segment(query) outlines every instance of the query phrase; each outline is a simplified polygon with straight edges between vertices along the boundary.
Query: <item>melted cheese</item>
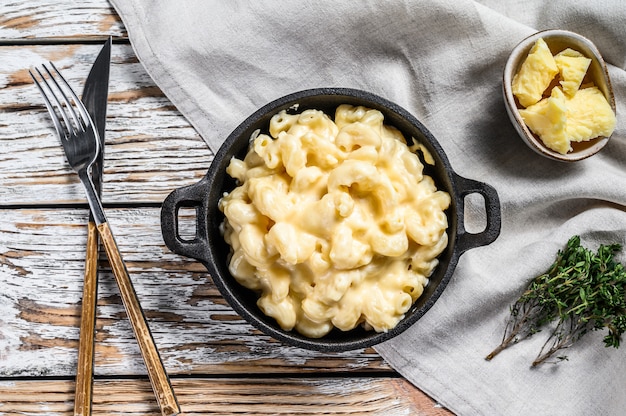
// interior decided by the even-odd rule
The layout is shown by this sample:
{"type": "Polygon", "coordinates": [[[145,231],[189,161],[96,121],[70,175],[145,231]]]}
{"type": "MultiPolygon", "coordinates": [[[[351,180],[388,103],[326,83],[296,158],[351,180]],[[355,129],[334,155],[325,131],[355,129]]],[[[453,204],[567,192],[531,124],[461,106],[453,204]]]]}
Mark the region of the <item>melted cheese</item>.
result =
{"type": "MultiPolygon", "coordinates": [[[[269,134],[258,134],[244,160],[232,159],[226,173],[238,180],[239,186],[220,200],[219,205],[225,216],[223,227],[225,240],[232,248],[229,271],[240,284],[259,293],[258,305],[265,314],[274,318],[284,330],[294,329],[308,337],[322,337],[335,327],[347,331],[359,325],[377,331],[388,331],[397,324],[422,292],[438,262],[437,257],[448,244],[446,209],[451,205],[449,193],[437,189],[432,178],[423,173],[423,165],[416,153],[410,151],[402,134],[396,129],[383,123],[383,114],[378,110],[342,105],[337,108],[334,120],[320,110],[306,110],[299,114],[277,113],[270,121],[269,134]]],[[[433,157],[422,148],[427,160],[433,157]]]]}

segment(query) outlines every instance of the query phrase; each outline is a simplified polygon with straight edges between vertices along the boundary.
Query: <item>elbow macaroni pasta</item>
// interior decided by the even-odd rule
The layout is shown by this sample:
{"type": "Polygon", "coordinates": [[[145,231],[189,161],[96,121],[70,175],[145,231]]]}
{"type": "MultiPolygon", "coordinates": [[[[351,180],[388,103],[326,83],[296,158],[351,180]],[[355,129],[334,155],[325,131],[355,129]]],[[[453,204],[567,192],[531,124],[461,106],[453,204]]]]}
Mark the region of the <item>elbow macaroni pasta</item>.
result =
{"type": "Polygon", "coordinates": [[[272,117],[268,134],[258,134],[243,161],[233,158],[226,172],[238,181],[238,186],[219,201],[219,208],[226,215],[223,227],[225,240],[233,248],[228,269],[239,283],[260,293],[258,305],[265,314],[275,319],[284,330],[294,329],[308,337],[322,337],[335,327],[346,332],[360,325],[379,332],[394,328],[420,295],[448,242],[446,209],[450,206],[450,195],[437,189],[432,178],[423,174],[423,166],[416,154],[410,151],[402,134],[384,123],[381,111],[341,104],[337,109],[334,120],[320,110],[309,110],[293,115],[282,111],[272,117]]]}

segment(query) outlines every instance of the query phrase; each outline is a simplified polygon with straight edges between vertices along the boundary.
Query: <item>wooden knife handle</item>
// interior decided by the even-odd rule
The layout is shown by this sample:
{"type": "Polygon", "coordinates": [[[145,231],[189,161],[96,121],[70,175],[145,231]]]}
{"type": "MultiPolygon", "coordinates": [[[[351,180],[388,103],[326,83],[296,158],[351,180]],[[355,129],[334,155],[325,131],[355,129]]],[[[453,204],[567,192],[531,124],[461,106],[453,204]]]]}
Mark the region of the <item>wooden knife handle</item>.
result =
{"type": "Polygon", "coordinates": [[[88,230],[85,268],[80,330],[77,371],[75,393],[74,416],[86,416],[91,415],[93,379],[94,349],[97,295],[98,244],[98,233],[95,222],[88,221],[88,230]]]}
{"type": "Polygon", "coordinates": [[[176,415],[180,413],[180,408],[164,366],[157,349],[151,332],[149,328],[131,280],[113,235],[107,222],[103,222],[97,226],[104,247],[119,288],[123,303],[127,313],[145,363],[150,381],[163,416],[176,415]]]}

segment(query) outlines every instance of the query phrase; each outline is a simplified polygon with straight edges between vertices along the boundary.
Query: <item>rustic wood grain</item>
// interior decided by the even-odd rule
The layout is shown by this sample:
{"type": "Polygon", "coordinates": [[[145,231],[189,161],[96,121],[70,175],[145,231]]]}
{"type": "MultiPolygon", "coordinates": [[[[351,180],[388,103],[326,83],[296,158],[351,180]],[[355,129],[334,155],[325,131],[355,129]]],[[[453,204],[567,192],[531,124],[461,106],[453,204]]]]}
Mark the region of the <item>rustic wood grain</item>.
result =
{"type": "Polygon", "coordinates": [[[126,30],[111,4],[105,0],[82,0],[78,2],[71,0],[31,0],[27,1],[5,0],[0,7],[0,38],[4,42],[20,40],[49,40],[64,41],[68,40],[81,41],[103,38],[107,35],[123,38],[127,36],[126,30]]]}
{"type": "MultiPolygon", "coordinates": [[[[258,415],[318,415],[351,416],[361,415],[400,416],[450,416],[450,412],[434,403],[423,394],[406,394],[415,390],[406,380],[385,377],[323,378],[312,379],[287,377],[283,378],[199,378],[195,379],[185,378],[174,379],[172,383],[176,391],[184,415],[231,415],[235,414],[258,415]]],[[[0,383],[0,415],[16,415],[45,414],[50,416],[69,415],[73,407],[73,383],[69,381],[5,381],[0,383]],[[33,389],[37,389],[38,395],[32,395],[33,389]]],[[[95,380],[93,409],[94,415],[160,415],[159,411],[154,402],[148,380],[116,379],[112,380],[95,380]]]]}
{"type": "Polygon", "coordinates": [[[86,416],[90,414],[91,410],[93,379],[96,313],[97,301],[99,247],[99,240],[96,225],[91,216],[87,228],[87,236],[82,298],[81,303],[77,368],[76,373],[75,403],[74,410],[75,416],[86,416]]]}
{"type": "MultiPolygon", "coordinates": [[[[86,236],[87,208],[78,180],[68,167],[40,98],[28,75],[29,68],[52,59],[78,92],[102,43],[110,34],[114,39],[106,139],[104,201],[108,215],[168,371],[174,375],[173,384],[186,415],[226,414],[423,415],[451,415],[425,394],[395,374],[373,349],[343,353],[323,354],[286,346],[259,333],[229,308],[200,263],[172,254],[161,241],[158,204],[175,188],[196,182],[204,175],[213,157],[202,139],[150,79],[132,51],[125,27],[107,0],[31,0],[25,2],[7,1],[0,4],[0,235],[0,415],[67,415],[72,413],[86,236]]],[[[95,356],[94,415],[155,415],[159,413],[143,364],[106,258],[101,252],[95,356]]],[[[193,212],[181,213],[182,235],[194,235],[193,212]]]]}
{"type": "MultiPolygon", "coordinates": [[[[103,203],[160,202],[175,188],[196,182],[206,173],[213,156],[203,140],[155,85],[136,59],[129,44],[113,45],[111,69],[104,169],[103,203]]],[[[0,205],[52,204],[85,202],[84,192],[75,174],[68,165],[43,102],[28,73],[29,68],[53,60],[76,91],[82,91],[84,81],[101,46],[97,45],[76,45],[0,46],[0,112],[3,116],[0,122],[0,169],[0,205]]]]}
{"type": "Polygon", "coordinates": [[[97,226],[103,245],[107,254],[108,261],[115,278],[120,295],[129,321],[139,348],[158,403],[163,416],[179,415],[180,410],[166,370],[163,363],[151,332],[150,328],[126,266],[108,222],[103,222],[97,226]]]}
{"type": "MultiPolygon", "coordinates": [[[[160,212],[158,208],[119,208],[107,210],[107,214],[166,367],[171,374],[233,374],[258,373],[391,371],[382,359],[371,349],[346,353],[324,354],[285,346],[261,334],[240,318],[225,302],[213,284],[204,267],[197,262],[174,254],[164,245],[160,227],[160,212]]],[[[74,376],[77,360],[78,334],[88,216],[86,209],[22,209],[18,210],[0,210],[0,376],[74,376]]],[[[101,253],[101,271],[97,311],[95,358],[95,375],[122,375],[147,374],[105,255],[101,253]]],[[[181,218],[182,233],[193,233],[193,218],[181,218]]]]}

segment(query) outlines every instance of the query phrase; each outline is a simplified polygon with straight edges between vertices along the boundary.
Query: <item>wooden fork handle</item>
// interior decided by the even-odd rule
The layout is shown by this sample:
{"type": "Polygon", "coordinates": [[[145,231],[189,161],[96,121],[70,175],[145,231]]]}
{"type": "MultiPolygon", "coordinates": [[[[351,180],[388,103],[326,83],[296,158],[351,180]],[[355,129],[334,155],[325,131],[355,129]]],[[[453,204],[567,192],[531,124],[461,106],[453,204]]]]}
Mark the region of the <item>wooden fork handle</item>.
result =
{"type": "Polygon", "coordinates": [[[123,260],[121,256],[108,222],[103,222],[97,226],[103,244],[119,288],[123,303],[130,321],[142,355],[147,368],[148,375],[163,416],[176,415],[180,413],[180,408],[164,366],[157,349],[132,283],[123,260]]]}
{"type": "Polygon", "coordinates": [[[98,240],[98,233],[95,222],[88,221],[88,230],[85,268],[80,329],[77,373],[76,378],[74,416],[86,416],[91,415],[93,379],[94,349],[97,293],[98,240]]]}

